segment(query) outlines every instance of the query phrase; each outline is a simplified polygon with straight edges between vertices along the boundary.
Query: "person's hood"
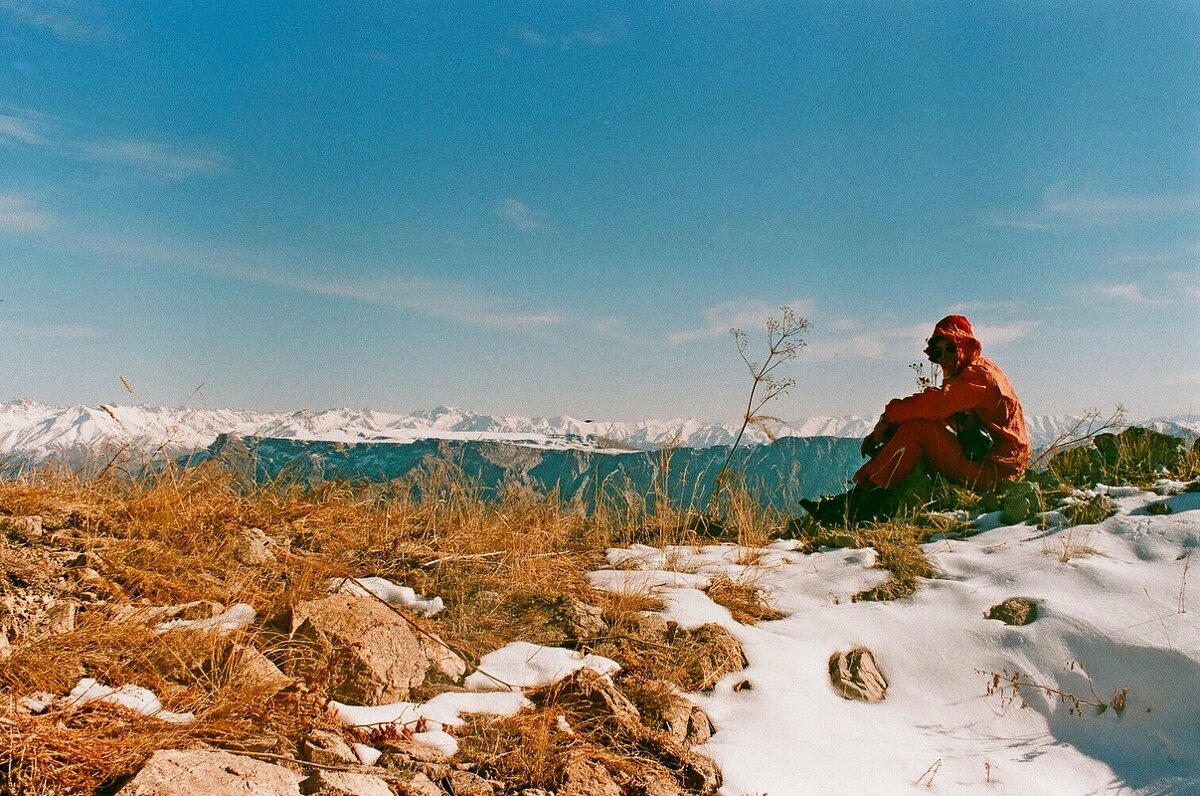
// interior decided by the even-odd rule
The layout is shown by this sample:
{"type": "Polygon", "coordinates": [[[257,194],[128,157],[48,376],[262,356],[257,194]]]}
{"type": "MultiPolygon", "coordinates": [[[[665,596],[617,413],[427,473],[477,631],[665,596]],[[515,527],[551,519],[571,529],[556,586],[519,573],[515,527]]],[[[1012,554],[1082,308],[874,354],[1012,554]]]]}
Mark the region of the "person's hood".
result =
{"type": "Polygon", "coordinates": [[[970,321],[963,315],[949,315],[938,322],[935,326],[931,337],[940,336],[948,338],[954,342],[956,349],[956,364],[955,373],[959,372],[977,359],[981,355],[982,346],[980,342],[974,335],[970,321]]]}

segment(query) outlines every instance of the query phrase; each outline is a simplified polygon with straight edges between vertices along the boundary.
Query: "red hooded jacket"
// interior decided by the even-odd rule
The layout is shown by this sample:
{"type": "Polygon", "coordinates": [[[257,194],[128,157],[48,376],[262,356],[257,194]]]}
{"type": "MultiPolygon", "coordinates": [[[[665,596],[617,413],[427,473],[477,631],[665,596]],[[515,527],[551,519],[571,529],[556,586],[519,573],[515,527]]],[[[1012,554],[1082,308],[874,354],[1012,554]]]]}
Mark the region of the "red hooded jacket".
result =
{"type": "Polygon", "coordinates": [[[960,315],[950,315],[936,323],[932,337],[943,336],[953,341],[956,348],[956,363],[953,371],[948,371],[941,387],[931,387],[911,396],[892,400],[886,406],[883,417],[889,423],[897,424],[916,419],[952,422],[953,415],[960,412],[974,412],[995,440],[995,445],[984,461],[991,462],[1004,472],[1019,474],[1028,464],[1031,448],[1021,405],[1013,387],[999,366],[981,355],[982,344],[974,335],[969,319],[960,315]]]}

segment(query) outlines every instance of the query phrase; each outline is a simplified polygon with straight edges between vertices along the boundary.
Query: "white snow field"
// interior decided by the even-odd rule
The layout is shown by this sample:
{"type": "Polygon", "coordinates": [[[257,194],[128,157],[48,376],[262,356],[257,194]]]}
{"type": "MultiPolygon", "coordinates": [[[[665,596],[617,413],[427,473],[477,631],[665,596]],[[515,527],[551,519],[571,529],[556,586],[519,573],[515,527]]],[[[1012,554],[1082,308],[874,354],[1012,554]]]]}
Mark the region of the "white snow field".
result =
{"type": "MultiPolygon", "coordinates": [[[[695,695],[718,729],[701,751],[721,764],[727,796],[826,794],[971,793],[1054,796],[1092,794],[1200,794],[1200,590],[1193,564],[1200,546],[1200,493],[1176,494],[1184,485],[1162,481],[1155,493],[1126,488],[1107,490],[1120,512],[1098,525],[1041,529],[1031,525],[994,527],[967,539],[935,541],[923,547],[939,576],[923,582],[914,596],[894,602],[851,602],[852,594],[884,581],[886,573],[873,567],[872,550],[830,550],[807,555],[793,551],[794,542],[775,543],[750,567],[736,564],[749,551],[729,545],[659,549],[640,547],[608,551],[613,569],[591,573],[593,585],[613,590],[651,591],[667,602],[667,616],[687,627],[715,621],[742,641],[750,667],[724,678],[709,695],[695,695]],[[845,699],[833,690],[827,668],[831,654],[858,646],[869,647],[889,685],[884,702],[872,704],[845,699]],[[712,577],[753,580],[788,617],[751,626],[740,624],[700,590],[712,577]],[[984,617],[989,608],[1014,595],[1036,599],[1040,616],[1028,626],[1010,626],[984,617]],[[1019,672],[1020,680],[1079,697],[1081,704],[1032,686],[1013,691],[1010,678],[1019,672]],[[1126,694],[1125,710],[1099,709],[1087,702],[1110,703],[1122,689],[1126,694]],[[1147,505],[1165,500],[1173,512],[1159,517],[1148,513],[1147,505]],[[1001,676],[1000,689],[988,689],[995,673],[1001,676]]],[[[985,515],[982,526],[996,525],[996,516],[985,515]]]]}

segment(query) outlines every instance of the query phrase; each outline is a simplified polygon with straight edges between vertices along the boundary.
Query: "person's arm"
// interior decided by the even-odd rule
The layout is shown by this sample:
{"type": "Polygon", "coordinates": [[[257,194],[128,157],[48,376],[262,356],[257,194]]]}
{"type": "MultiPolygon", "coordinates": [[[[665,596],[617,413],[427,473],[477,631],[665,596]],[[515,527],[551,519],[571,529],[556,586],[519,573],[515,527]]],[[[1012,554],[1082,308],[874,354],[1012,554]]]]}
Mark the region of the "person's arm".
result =
{"type": "Polygon", "coordinates": [[[904,398],[894,399],[887,404],[882,419],[890,423],[896,424],[915,419],[944,420],[959,412],[975,409],[985,404],[991,386],[982,375],[968,370],[949,379],[940,387],[927,389],[920,393],[904,398]]]}
{"type": "Polygon", "coordinates": [[[860,446],[861,457],[873,457],[883,448],[896,429],[895,425],[887,421],[881,416],[873,429],[864,439],[860,446]]]}

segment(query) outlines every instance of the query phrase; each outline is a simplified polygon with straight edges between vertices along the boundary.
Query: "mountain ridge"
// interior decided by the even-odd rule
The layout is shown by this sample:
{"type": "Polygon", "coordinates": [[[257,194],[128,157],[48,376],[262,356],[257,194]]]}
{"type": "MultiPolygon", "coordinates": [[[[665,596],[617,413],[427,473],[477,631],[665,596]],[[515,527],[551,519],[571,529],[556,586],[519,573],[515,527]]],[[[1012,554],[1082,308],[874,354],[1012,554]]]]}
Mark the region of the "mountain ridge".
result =
{"type": "MultiPolygon", "coordinates": [[[[534,417],[483,414],[456,407],[440,406],[407,414],[370,409],[334,408],[285,412],[134,405],[62,406],[21,399],[0,403],[0,457],[35,465],[48,461],[72,461],[124,448],[175,456],[204,449],[220,435],[345,443],[402,442],[430,439],[472,441],[489,440],[551,448],[656,450],[668,446],[703,448],[733,444],[738,426],[681,417],[669,420],[609,421],[582,420],[568,416],[534,417]]],[[[875,419],[851,415],[806,417],[778,428],[775,437],[862,437],[870,431],[875,419]]],[[[1027,418],[1034,447],[1046,446],[1067,430],[1087,419],[1072,415],[1039,415],[1027,418]]],[[[1161,416],[1134,423],[1190,438],[1200,437],[1200,417],[1192,415],[1161,416]]],[[[744,442],[752,445],[771,441],[760,429],[747,429],[744,442]]]]}

